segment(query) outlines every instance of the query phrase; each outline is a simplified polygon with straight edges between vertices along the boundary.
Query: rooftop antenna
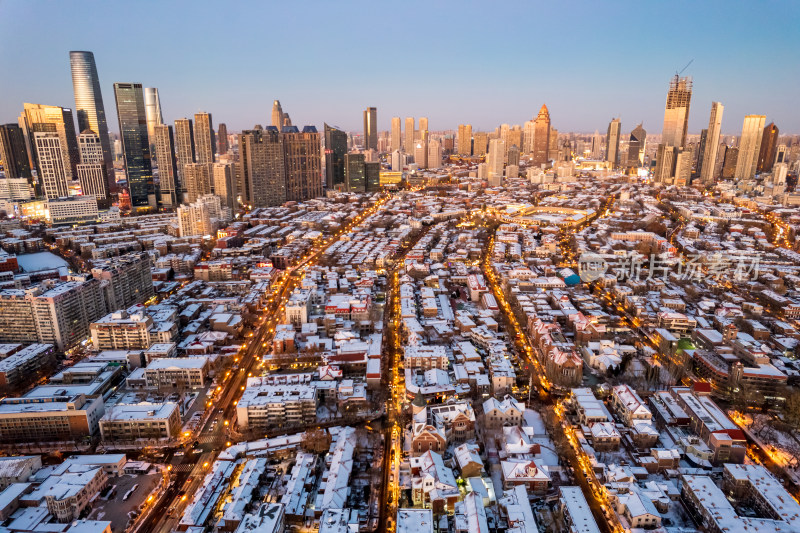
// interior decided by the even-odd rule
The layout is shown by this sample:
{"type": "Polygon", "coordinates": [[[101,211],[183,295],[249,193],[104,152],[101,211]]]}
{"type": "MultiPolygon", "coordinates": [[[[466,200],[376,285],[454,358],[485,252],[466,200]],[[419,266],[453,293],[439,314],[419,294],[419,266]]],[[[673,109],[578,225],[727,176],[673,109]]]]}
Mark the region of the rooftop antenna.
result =
{"type": "Polygon", "coordinates": [[[694,59],[693,58],[678,72],[676,72],[676,76],[678,76],[684,72],[692,63],[694,59]]]}

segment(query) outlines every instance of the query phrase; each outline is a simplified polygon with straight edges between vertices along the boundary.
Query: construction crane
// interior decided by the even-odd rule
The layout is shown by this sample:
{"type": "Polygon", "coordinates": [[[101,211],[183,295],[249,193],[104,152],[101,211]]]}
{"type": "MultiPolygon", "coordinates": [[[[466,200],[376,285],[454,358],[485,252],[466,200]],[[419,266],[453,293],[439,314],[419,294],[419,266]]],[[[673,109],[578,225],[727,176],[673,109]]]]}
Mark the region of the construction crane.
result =
{"type": "Polygon", "coordinates": [[[693,57],[679,72],[676,72],[676,76],[678,76],[684,72],[692,63],[694,61],[693,57]]]}

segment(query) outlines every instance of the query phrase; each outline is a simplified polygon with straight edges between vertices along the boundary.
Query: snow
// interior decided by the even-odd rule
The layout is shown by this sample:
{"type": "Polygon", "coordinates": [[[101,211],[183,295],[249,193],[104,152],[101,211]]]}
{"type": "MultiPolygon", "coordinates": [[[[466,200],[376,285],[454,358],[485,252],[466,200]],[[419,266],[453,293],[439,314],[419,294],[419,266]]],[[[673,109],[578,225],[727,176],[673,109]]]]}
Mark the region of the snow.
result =
{"type": "Polygon", "coordinates": [[[50,252],[39,252],[37,253],[18,255],[17,261],[21,269],[25,272],[36,272],[44,270],[59,269],[61,275],[66,275],[68,268],[67,262],[61,258],[50,252]]]}

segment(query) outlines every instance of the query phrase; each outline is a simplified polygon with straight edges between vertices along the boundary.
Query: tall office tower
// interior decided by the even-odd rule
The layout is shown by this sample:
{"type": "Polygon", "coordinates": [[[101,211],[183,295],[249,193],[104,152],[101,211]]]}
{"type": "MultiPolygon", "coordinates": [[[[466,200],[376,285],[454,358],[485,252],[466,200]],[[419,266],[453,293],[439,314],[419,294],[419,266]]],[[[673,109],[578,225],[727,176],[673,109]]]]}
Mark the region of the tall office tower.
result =
{"type": "Polygon", "coordinates": [[[283,140],[286,171],[286,200],[291,201],[303,201],[322,196],[323,192],[321,169],[320,136],[314,126],[305,126],[301,133],[296,126],[284,127],[283,140]]]}
{"type": "Polygon", "coordinates": [[[391,170],[395,172],[401,172],[405,164],[405,153],[400,150],[395,150],[391,155],[391,170]]]}
{"type": "Polygon", "coordinates": [[[183,165],[195,162],[195,149],[193,119],[183,118],[175,120],[175,144],[177,164],[179,175],[182,175],[182,169],[183,165]]]}
{"type": "Polygon", "coordinates": [[[136,208],[157,207],[151,163],[149,140],[147,136],[147,126],[142,85],[137,83],[114,83],[114,89],[124,161],[132,207],[136,208]]]}
{"type": "Polygon", "coordinates": [[[535,121],[529,120],[524,123],[523,128],[523,143],[521,149],[522,153],[528,154],[533,152],[535,132],[535,121]]]}
{"type": "Polygon", "coordinates": [[[646,132],[640,123],[630,134],[628,149],[627,166],[630,167],[640,167],[643,163],[643,158],[646,145],[646,132]]]}
{"type": "Polygon", "coordinates": [[[491,186],[499,186],[503,173],[505,154],[505,142],[501,139],[492,139],[489,143],[489,149],[487,158],[487,162],[489,178],[489,182],[491,186]]]}
{"type": "Polygon", "coordinates": [[[428,123],[428,117],[420,117],[419,122],[419,127],[418,136],[420,140],[426,140],[429,132],[428,123]]]}
{"type": "Polygon", "coordinates": [[[535,120],[534,133],[534,147],[532,161],[533,166],[539,167],[542,165],[547,165],[549,161],[550,131],[550,117],[546,105],[542,105],[538,114],[535,120]]]}
{"type": "Polygon", "coordinates": [[[523,144],[523,132],[521,128],[516,124],[512,129],[509,130],[506,136],[506,149],[507,151],[511,149],[511,147],[516,146],[521,153],[521,148],[523,144]]]}
{"type": "Polygon", "coordinates": [[[509,124],[505,123],[500,125],[499,137],[505,144],[507,148],[509,145],[508,138],[508,134],[510,130],[510,128],[509,124]]]}
{"type": "Polygon", "coordinates": [[[757,167],[757,172],[770,172],[775,161],[779,130],[777,126],[772,122],[764,128],[759,153],[757,167]]]}
{"type": "Polygon", "coordinates": [[[512,166],[519,166],[520,156],[520,151],[518,146],[515,144],[508,148],[506,157],[507,165],[512,166]]]}
{"type": "Polygon", "coordinates": [[[104,201],[108,199],[106,174],[101,140],[98,135],[91,130],[87,129],[78,136],[79,148],[81,163],[77,165],[77,177],[81,186],[81,191],[84,196],[93,196],[99,201],[104,201]]]}
{"type": "Polygon", "coordinates": [[[225,123],[221,123],[218,125],[217,144],[217,148],[218,154],[222,155],[227,154],[228,150],[228,146],[227,127],[225,123]]]}
{"type": "Polygon", "coordinates": [[[369,107],[363,112],[364,124],[364,148],[367,149],[378,150],[377,110],[375,107],[369,107]]]}
{"type": "Polygon", "coordinates": [[[79,161],[79,153],[74,125],[72,109],[46,105],[24,103],[24,109],[18,122],[23,132],[33,165],[38,169],[38,155],[35,150],[34,133],[39,132],[49,132],[57,134],[61,144],[61,154],[64,159],[63,166],[67,181],[74,179],[77,165],[79,161]]]}
{"type": "Polygon", "coordinates": [[[706,185],[713,184],[715,176],[715,171],[722,119],[724,110],[724,106],[719,102],[712,102],[712,105],[708,127],[706,131],[705,141],[699,158],[697,174],[698,174],[702,183],[706,185]]]}
{"type": "Polygon", "coordinates": [[[178,174],[175,156],[173,128],[169,125],[161,124],[155,126],[153,141],[156,160],[158,161],[159,181],[162,202],[165,206],[174,207],[180,203],[180,190],[178,174]]]}
{"type": "Polygon", "coordinates": [[[620,119],[614,118],[609,124],[607,131],[606,142],[606,161],[611,163],[614,168],[619,167],[619,147],[621,127],[620,119]]]}
{"type": "Polygon", "coordinates": [[[559,148],[558,143],[558,130],[551,127],[549,137],[548,157],[551,159],[555,159],[559,148]]]}
{"type": "Polygon", "coordinates": [[[692,163],[693,158],[690,150],[683,148],[675,148],[676,154],[674,176],[674,184],[678,186],[684,186],[690,183],[692,163]]]}
{"type": "Polygon", "coordinates": [[[272,126],[276,127],[280,131],[284,124],[284,114],[279,100],[274,100],[272,109],[271,122],[272,126]]]}
{"type": "Polygon", "coordinates": [[[458,127],[457,151],[459,155],[468,156],[472,155],[472,126],[469,124],[460,124],[458,127]]]}
{"type": "Polygon", "coordinates": [[[222,216],[222,210],[221,199],[215,195],[209,194],[201,197],[190,204],[185,204],[178,207],[177,212],[179,236],[213,235],[217,229],[217,222],[222,216]]]}
{"type": "Polygon", "coordinates": [[[400,150],[402,146],[402,123],[400,117],[392,117],[391,122],[391,142],[390,146],[392,153],[396,150],[400,150]]]}
{"type": "Polygon", "coordinates": [[[245,204],[255,207],[264,207],[280,205],[286,201],[285,167],[283,143],[282,137],[276,128],[272,127],[265,129],[258,125],[252,130],[245,130],[239,136],[239,147],[240,153],[239,166],[237,170],[237,188],[245,204]]]}
{"type": "Polygon", "coordinates": [[[364,169],[365,192],[369,193],[380,192],[380,171],[381,167],[380,162],[374,161],[376,162],[364,162],[364,169]]]}
{"type": "Polygon", "coordinates": [[[747,115],[744,120],[742,132],[739,145],[739,151],[734,178],[736,181],[753,178],[756,173],[757,165],[766,117],[763,115],[747,115]]]}
{"type": "Polygon", "coordinates": [[[431,140],[428,144],[428,151],[427,160],[428,168],[436,169],[437,168],[441,168],[442,164],[442,150],[441,143],[436,140],[431,140]]]}
{"type": "Polygon", "coordinates": [[[235,169],[233,163],[215,163],[213,166],[213,177],[215,194],[220,197],[222,207],[232,210],[236,210],[237,206],[237,198],[238,194],[236,188],[235,169]]]}
{"type": "Polygon", "coordinates": [[[735,176],[738,165],[739,148],[731,147],[726,147],[721,172],[721,177],[724,179],[731,179],[735,176]]]}
{"type": "Polygon", "coordinates": [[[194,114],[194,131],[195,153],[195,161],[198,163],[211,163],[215,162],[215,155],[216,143],[211,114],[204,112],[194,114]]]}
{"type": "Polygon", "coordinates": [[[163,124],[163,118],[161,109],[159,96],[157,88],[144,88],[145,111],[147,122],[148,136],[152,147],[154,143],[155,126],[163,124]]]}
{"type": "Polygon", "coordinates": [[[681,77],[677,74],[671,79],[666,102],[661,143],[667,146],[681,147],[685,145],[688,126],[690,103],[692,92],[692,81],[690,77],[681,77]]]}
{"type": "Polygon", "coordinates": [[[406,117],[405,121],[404,142],[404,149],[408,154],[413,155],[414,145],[415,147],[415,119],[412,117],[406,117]]]}
{"type": "Polygon", "coordinates": [[[417,140],[414,150],[413,154],[414,160],[418,167],[419,168],[427,168],[427,149],[425,145],[421,140],[417,140]]]}
{"type": "Polygon", "coordinates": [[[775,159],[773,164],[783,163],[787,162],[787,144],[781,144],[777,146],[775,159]]]}
{"type": "Polygon", "coordinates": [[[347,153],[344,158],[344,163],[346,186],[347,192],[366,192],[366,180],[365,157],[363,153],[347,153]]]}
{"type": "Polygon", "coordinates": [[[598,160],[602,157],[602,137],[597,130],[592,136],[591,153],[591,158],[598,160]]]}
{"type": "Polygon", "coordinates": [[[488,134],[485,132],[475,132],[473,135],[473,156],[483,156],[487,153],[488,141],[488,134]]]}
{"type": "MultiPolygon", "coordinates": [[[[93,53],[88,51],[70,51],[70,60],[79,132],[89,129],[99,136],[102,147],[104,168],[107,174],[107,189],[112,194],[117,193],[116,178],[113,163],[113,155],[110,142],[107,121],[101,92],[99,79],[93,53]]],[[[70,121],[70,130],[73,125],[70,121]]]]}
{"type": "Polygon", "coordinates": [[[68,196],[68,185],[72,178],[67,176],[67,170],[61,140],[58,134],[54,132],[35,132],[33,135],[35,148],[37,155],[40,181],[43,195],[48,199],[52,199],[68,196]]]}
{"type": "Polygon", "coordinates": [[[429,136],[428,121],[428,117],[420,117],[419,122],[419,129],[417,133],[418,137],[417,141],[421,144],[423,151],[422,150],[423,159],[422,161],[414,160],[419,164],[421,168],[429,168],[428,161],[427,162],[429,136]]]}
{"type": "Polygon", "coordinates": [[[186,194],[184,198],[184,203],[192,203],[202,196],[213,193],[212,183],[213,163],[192,163],[184,166],[183,184],[186,190],[186,194]]]}
{"type": "Polygon", "coordinates": [[[30,162],[25,144],[24,136],[21,128],[15,124],[12,123],[8,124],[0,125],[0,160],[2,160],[4,172],[7,179],[26,179],[30,180],[32,176],[30,162]]]}
{"type": "Polygon", "coordinates": [[[345,177],[344,158],[347,152],[347,135],[344,131],[332,125],[324,124],[325,148],[325,156],[326,188],[333,190],[339,190],[345,187],[346,182],[345,177]]]}

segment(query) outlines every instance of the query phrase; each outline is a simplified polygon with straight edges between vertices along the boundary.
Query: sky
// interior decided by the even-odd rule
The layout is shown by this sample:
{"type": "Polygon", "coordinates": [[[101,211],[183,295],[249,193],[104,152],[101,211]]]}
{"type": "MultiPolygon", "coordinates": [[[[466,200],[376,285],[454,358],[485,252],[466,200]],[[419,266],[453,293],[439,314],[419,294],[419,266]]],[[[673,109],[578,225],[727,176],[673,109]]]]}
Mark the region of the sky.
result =
{"type": "Polygon", "coordinates": [[[712,100],[725,104],[722,132],[739,135],[745,114],[763,114],[785,133],[800,133],[800,2],[790,1],[554,1],[314,1],[80,1],[0,0],[0,123],[15,122],[25,102],[74,107],[68,51],[91,50],[95,55],[110,131],[118,131],[112,83],[135,82],[158,88],[165,122],[207,110],[231,132],[270,122],[272,101],[278,98],[295,125],[330,123],[354,132],[363,130],[363,109],[377,106],[379,130],[389,130],[391,116],[428,116],[431,131],[457,128],[459,123],[471,123],[474,130],[490,130],[503,123],[521,124],[535,116],[543,102],[548,105],[553,126],[563,132],[605,132],[610,119],[620,116],[624,133],[642,121],[647,132],[660,133],[668,84],[671,76],[693,60],[684,73],[694,79],[689,128],[691,134],[706,128],[712,100]]]}

